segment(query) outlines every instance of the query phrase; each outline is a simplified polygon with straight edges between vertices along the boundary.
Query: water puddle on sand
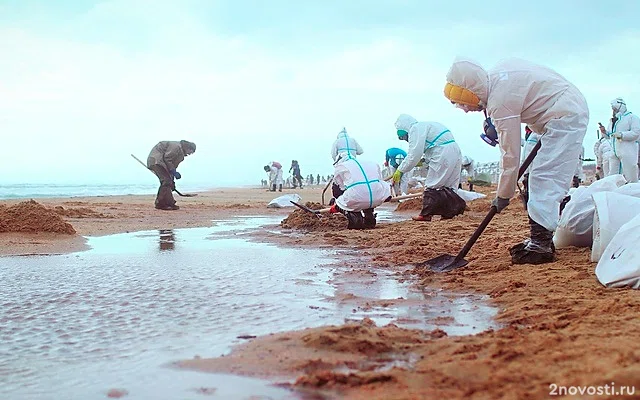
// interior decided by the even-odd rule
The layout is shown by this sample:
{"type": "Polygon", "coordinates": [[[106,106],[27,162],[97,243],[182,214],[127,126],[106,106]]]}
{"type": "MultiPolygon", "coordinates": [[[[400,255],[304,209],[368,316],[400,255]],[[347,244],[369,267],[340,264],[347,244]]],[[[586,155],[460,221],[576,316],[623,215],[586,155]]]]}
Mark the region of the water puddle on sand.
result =
{"type": "Polygon", "coordinates": [[[171,362],[196,356],[213,357],[227,353],[233,345],[243,342],[240,338],[344,322],[369,317],[381,325],[391,322],[407,327],[429,329],[438,326],[451,334],[468,334],[490,327],[492,312],[479,298],[415,290],[407,283],[398,283],[394,276],[383,271],[370,271],[367,279],[328,266],[337,256],[335,251],[300,248],[282,248],[270,244],[249,242],[247,235],[262,225],[274,226],[280,218],[260,217],[241,217],[230,221],[218,221],[214,227],[141,232],[89,238],[90,251],[65,255],[0,258],[0,399],[105,399],[109,390],[122,388],[128,392],[125,399],[303,399],[302,395],[257,379],[179,370],[167,367],[171,362]],[[358,298],[367,300],[365,306],[355,304],[358,298]],[[439,326],[445,320],[450,326],[439,326]]]}

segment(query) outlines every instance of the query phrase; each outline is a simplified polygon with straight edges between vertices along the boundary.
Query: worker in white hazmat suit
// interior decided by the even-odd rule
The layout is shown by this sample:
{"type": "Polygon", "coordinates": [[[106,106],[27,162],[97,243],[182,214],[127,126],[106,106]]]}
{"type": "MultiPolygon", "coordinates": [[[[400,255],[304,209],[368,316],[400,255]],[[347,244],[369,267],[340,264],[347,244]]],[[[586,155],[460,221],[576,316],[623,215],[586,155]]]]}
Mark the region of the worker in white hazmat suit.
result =
{"type": "Polygon", "coordinates": [[[605,128],[605,133],[600,134],[600,130],[598,130],[598,139],[594,145],[594,153],[596,157],[596,179],[601,179],[605,177],[610,175],[610,170],[609,166],[610,160],[614,156],[610,141],[605,128]]]}
{"type": "Polygon", "coordinates": [[[617,98],[611,101],[613,116],[607,129],[600,127],[601,132],[609,134],[614,157],[611,158],[609,167],[611,174],[623,174],[627,182],[638,182],[638,144],[637,142],[640,138],[640,118],[628,111],[626,104],[622,98],[617,98]]]}
{"type": "Polygon", "coordinates": [[[493,145],[499,144],[501,152],[501,169],[496,198],[491,202],[498,212],[507,207],[515,192],[520,163],[521,141],[521,123],[525,123],[535,132],[540,133],[541,147],[531,165],[529,180],[529,198],[527,204],[531,238],[511,248],[512,262],[518,264],[530,263],[539,264],[554,261],[555,249],[552,245],[553,233],[558,224],[560,204],[570,186],[588,124],[589,114],[587,103],[583,95],[575,86],[553,70],[524,60],[512,59],[501,62],[489,72],[473,60],[458,58],[447,73],[444,95],[454,104],[465,111],[485,111],[485,118],[483,140],[493,145]]]}
{"type": "Polygon", "coordinates": [[[573,178],[572,184],[575,188],[579,187],[582,182],[584,181],[585,177],[585,175],[583,169],[584,156],[585,150],[583,145],[582,149],[577,162],[576,167],[573,178]]]}
{"type": "Polygon", "coordinates": [[[424,163],[427,167],[427,175],[424,183],[425,189],[423,193],[423,207],[420,215],[411,218],[417,221],[430,221],[433,215],[440,215],[447,220],[463,213],[466,203],[456,192],[459,183],[462,160],[461,151],[452,134],[445,126],[437,122],[419,122],[411,116],[406,114],[401,114],[395,123],[398,138],[409,142],[407,155],[393,175],[393,182],[399,182],[404,174],[410,171],[424,158],[424,163]]]}
{"type": "Polygon", "coordinates": [[[376,224],[376,217],[373,210],[391,196],[391,186],[383,180],[379,165],[370,161],[353,159],[342,153],[334,165],[334,185],[333,190],[334,200],[330,212],[344,214],[349,222],[348,229],[373,229],[376,224]]]}
{"type": "Polygon", "coordinates": [[[363,154],[363,150],[355,138],[352,137],[347,133],[346,128],[343,128],[341,132],[337,135],[337,139],[333,143],[331,151],[331,155],[335,163],[339,155],[343,154],[350,158],[356,158],[357,155],[363,154]]]}
{"type": "MultiPolygon", "coordinates": [[[[403,150],[399,148],[394,147],[386,150],[385,155],[385,162],[384,164],[388,171],[388,175],[384,175],[386,181],[394,174],[398,167],[405,158],[407,153],[403,150]]],[[[396,195],[406,194],[408,191],[408,186],[409,182],[412,177],[412,172],[405,174],[404,173],[400,182],[393,183],[392,188],[396,195]]]]}
{"type": "Polygon", "coordinates": [[[279,162],[274,161],[269,165],[265,165],[264,168],[265,172],[269,175],[269,181],[270,191],[275,192],[276,190],[276,186],[278,187],[278,191],[282,192],[282,187],[284,183],[283,177],[282,166],[279,162]]]}
{"type": "Polygon", "coordinates": [[[463,188],[462,185],[465,180],[465,172],[466,174],[466,181],[468,182],[469,190],[473,192],[473,181],[476,175],[475,162],[471,157],[467,156],[463,156],[462,159],[460,178],[458,188],[461,189],[463,188]]]}

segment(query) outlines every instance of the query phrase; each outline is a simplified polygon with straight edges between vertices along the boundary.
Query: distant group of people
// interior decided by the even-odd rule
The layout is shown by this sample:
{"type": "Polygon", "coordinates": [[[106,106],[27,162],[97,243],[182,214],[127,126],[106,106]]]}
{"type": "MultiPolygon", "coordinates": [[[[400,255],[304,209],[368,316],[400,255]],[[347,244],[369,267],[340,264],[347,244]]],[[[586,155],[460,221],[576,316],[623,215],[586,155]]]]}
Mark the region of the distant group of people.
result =
{"type": "MultiPolygon", "coordinates": [[[[276,191],[276,186],[278,191],[282,192],[283,186],[289,188],[303,188],[303,183],[310,185],[314,185],[314,174],[309,174],[304,180],[301,174],[299,162],[293,159],[289,171],[292,177],[288,177],[286,181],[283,178],[282,166],[278,161],[273,161],[269,164],[264,166],[264,171],[269,175],[267,180],[261,180],[261,185],[269,188],[269,191],[276,191]]],[[[321,179],[325,182],[330,178],[321,177],[319,173],[315,178],[315,184],[320,184],[321,179]]]]}

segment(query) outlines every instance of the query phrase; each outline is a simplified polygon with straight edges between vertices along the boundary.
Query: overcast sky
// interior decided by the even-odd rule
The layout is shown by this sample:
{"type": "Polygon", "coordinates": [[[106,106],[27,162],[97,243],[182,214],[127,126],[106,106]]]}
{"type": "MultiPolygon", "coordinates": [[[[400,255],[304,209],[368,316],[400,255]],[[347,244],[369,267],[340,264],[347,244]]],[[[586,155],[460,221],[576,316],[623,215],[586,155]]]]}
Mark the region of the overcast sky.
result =
{"type": "Polygon", "coordinates": [[[196,142],[198,151],[179,167],[184,182],[217,185],[254,184],[266,177],[262,167],[273,159],[281,162],[287,171],[292,159],[299,160],[303,175],[332,173],[330,147],[344,125],[366,151],[362,157],[382,163],[387,147],[406,147],[397,138],[393,124],[400,113],[409,113],[419,120],[435,120],[450,128],[464,153],[481,162],[498,160],[500,151],[481,142],[482,113],[465,113],[452,106],[443,96],[446,72],[456,55],[472,56],[488,68],[504,57],[520,57],[551,67],[574,83],[588,99],[591,117],[585,144],[587,156],[592,156],[598,120],[606,124],[611,112],[609,101],[621,95],[632,112],[640,112],[640,2],[629,1],[611,6],[605,2],[559,1],[519,2],[515,1],[309,0],[175,0],[54,1],[0,0],[0,133],[3,145],[0,183],[39,182],[82,183],[150,183],[155,179],[130,157],[131,152],[143,159],[159,140],[188,140],[196,142]]]}

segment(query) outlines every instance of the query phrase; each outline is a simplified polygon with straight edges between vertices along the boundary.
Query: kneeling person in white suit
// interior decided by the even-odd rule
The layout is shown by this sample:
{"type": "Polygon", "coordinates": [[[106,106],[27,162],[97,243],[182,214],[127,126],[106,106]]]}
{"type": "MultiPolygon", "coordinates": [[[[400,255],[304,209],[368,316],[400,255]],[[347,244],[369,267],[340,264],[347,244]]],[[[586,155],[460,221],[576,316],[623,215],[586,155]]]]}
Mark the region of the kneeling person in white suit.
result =
{"type": "Polygon", "coordinates": [[[374,213],[374,208],[380,205],[391,196],[390,185],[383,180],[379,166],[375,163],[364,160],[358,160],[341,156],[335,164],[333,193],[335,201],[331,208],[331,213],[343,213],[349,221],[348,229],[370,229],[376,226],[376,217],[374,213]]]}

